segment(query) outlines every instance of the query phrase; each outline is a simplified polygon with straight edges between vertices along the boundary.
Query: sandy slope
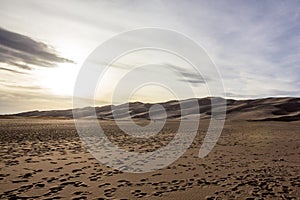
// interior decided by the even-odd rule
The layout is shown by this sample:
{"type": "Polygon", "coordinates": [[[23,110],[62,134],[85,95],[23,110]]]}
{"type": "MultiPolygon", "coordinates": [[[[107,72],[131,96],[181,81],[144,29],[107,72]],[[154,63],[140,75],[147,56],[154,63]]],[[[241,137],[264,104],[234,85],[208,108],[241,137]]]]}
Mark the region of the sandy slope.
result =
{"type": "MultiPolygon", "coordinates": [[[[181,158],[166,168],[150,173],[134,174],[124,173],[107,167],[96,160],[83,147],[76,133],[72,120],[18,119],[1,119],[0,124],[0,199],[16,199],[20,198],[39,199],[136,199],[140,198],[155,199],[282,199],[300,199],[300,125],[298,121],[292,122],[269,122],[227,121],[221,137],[213,151],[205,159],[199,159],[197,155],[207,126],[207,121],[203,119],[199,134],[190,148],[181,158]]],[[[143,151],[154,150],[168,143],[178,126],[178,120],[168,122],[162,134],[153,137],[150,141],[127,138],[120,131],[113,122],[107,121],[101,122],[111,139],[122,148],[132,151],[143,151]]],[[[143,124],[148,122],[141,120],[137,123],[143,124]]]]}
{"type": "MultiPolygon", "coordinates": [[[[247,100],[237,100],[227,99],[227,119],[237,119],[261,121],[296,121],[300,120],[300,98],[283,97],[285,98],[270,98],[247,100]]],[[[149,119],[149,110],[153,104],[137,102],[126,104],[116,106],[90,107],[75,109],[81,118],[91,118],[95,113],[99,119],[113,119],[117,118],[122,120],[129,118],[129,116],[136,119],[149,119]],[[126,110],[126,105],[130,109],[126,110]]],[[[211,98],[203,98],[197,99],[198,103],[198,107],[190,103],[193,99],[189,99],[180,101],[169,101],[160,103],[166,111],[168,119],[190,118],[194,118],[201,113],[201,118],[210,118],[211,114],[211,98]],[[181,109],[180,105],[184,105],[184,109],[181,109]]],[[[12,115],[0,116],[0,118],[23,117],[27,117],[40,118],[44,117],[67,118],[73,118],[73,114],[71,109],[67,110],[39,111],[33,111],[12,115]]],[[[158,119],[164,116],[160,110],[154,112],[154,116],[158,119]]],[[[222,104],[217,104],[218,107],[222,107],[222,104]]],[[[213,98],[218,100],[219,98],[213,98]]]]}

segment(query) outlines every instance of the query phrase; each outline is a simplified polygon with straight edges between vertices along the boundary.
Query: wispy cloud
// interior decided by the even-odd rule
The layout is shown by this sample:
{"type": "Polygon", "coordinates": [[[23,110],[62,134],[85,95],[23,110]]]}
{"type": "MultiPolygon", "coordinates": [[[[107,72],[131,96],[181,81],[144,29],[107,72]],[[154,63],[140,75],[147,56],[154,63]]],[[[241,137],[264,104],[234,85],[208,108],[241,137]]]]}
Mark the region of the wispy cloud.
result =
{"type": "MultiPolygon", "coordinates": [[[[53,66],[73,62],[65,57],[78,61],[83,61],[94,48],[112,36],[121,32],[143,27],[159,27],[178,31],[187,35],[203,47],[216,65],[220,71],[228,97],[237,98],[254,98],[270,96],[300,96],[300,1],[261,1],[257,2],[249,1],[176,1],[160,0],[148,2],[130,1],[117,2],[113,1],[92,1],[87,3],[80,1],[52,1],[40,3],[39,1],[18,1],[4,0],[1,2],[0,17],[4,28],[0,28],[0,50],[1,78],[10,84],[22,85],[20,79],[26,84],[33,82],[34,77],[27,75],[34,72],[29,70],[38,66],[46,68],[40,70],[51,71],[53,66]],[[39,38],[47,42],[41,42],[35,38],[39,38]],[[64,52],[60,55],[57,51],[64,52]]],[[[169,61],[171,66],[163,65],[170,60],[163,56],[158,62],[148,59],[156,63],[161,63],[167,70],[161,70],[157,73],[145,72],[145,76],[153,76],[170,77],[170,69],[173,69],[172,83],[176,87],[188,82],[200,91],[204,91],[205,81],[215,81],[216,77],[207,77],[205,73],[199,75],[189,70],[178,62],[169,61]]],[[[137,56],[137,60],[132,59],[133,62],[120,62],[115,64],[109,79],[108,88],[118,81],[113,75],[128,71],[138,64],[142,57],[137,56]]],[[[22,103],[28,107],[39,104],[32,98],[26,98],[27,89],[22,87],[12,88],[3,88],[2,93],[9,94],[12,89],[16,91],[12,98],[19,96],[23,98],[22,103]]],[[[49,78],[66,85],[64,77],[58,81],[56,73],[45,73],[49,78]]],[[[3,109],[9,110],[7,105],[12,103],[10,98],[2,99],[3,109]]],[[[44,94],[37,90],[34,99],[42,100],[44,94]]],[[[69,99],[61,99],[57,96],[60,106],[68,103],[69,99]]],[[[149,98],[163,95],[153,92],[149,98]]],[[[71,73],[67,72],[61,76],[69,77],[71,73]]],[[[107,66],[104,62],[99,66],[107,66]]],[[[19,108],[23,107],[20,100],[19,108]]],[[[140,75],[136,79],[145,77],[140,75]]],[[[48,101],[49,106],[54,104],[48,101]]],[[[16,103],[12,107],[17,108],[16,103]]]]}
{"type": "Polygon", "coordinates": [[[166,63],[161,66],[163,67],[167,67],[171,69],[171,70],[175,70],[175,71],[178,75],[178,79],[176,80],[183,82],[188,82],[192,84],[192,85],[196,87],[197,86],[200,84],[206,84],[208,80],[209,81],[212,79],[208,77],[204,77],[200,74],[199,74],[195,71],[189,70],[183,67],[178,66],[174,64],[168,63],[166,63]]]}
{"type": "Polygon", "coordinates": [[[26,73],[15,70],[10,69],[2,67],[0,67],[0,70],[5,71],[6,71],[19,74],[24,74],[26,73]]]}
{"type": "Polygon", "coordinates": [[[0,62],[15,66],[22,69],[30,70],[32,68],[28,65],[32,65],[44,67],[52,67],[59,63],[72,63],[73,61],[62,57],[58,55],[54,48],[42,42],[33,39],[25,35],[10,31],[0,27],[0,62]]]}
{"type": "Polygon", "coordinates": [[[12,87],[8,90],[5,88],[0,88],[0,93],[2,94],[0,97],[0,113],[5,114],[10,113],[14,113],[22,111],[53,109],[60,109],[71,108],[71,98],[66,96],[59,96],[53,95],[48,91],[44,89],[41,90],[37,88],[32,87],[20,86],[12,87]],[[60,103],[64,101],[64,104],[60,103]]]}
{"type": "MultiPolygon", "coordinates": [[[[280,2],[264,1],[257,3],[252,2],[232,1],[229,3],[212,1],[197,3],[183,20],[185,27],[191,31],[193,37],[203,45],[219,69],[225,85],[226,90],[237,98],[242,97],[258,97],[284,95],[288,94],[293,95],[300,96],[300,91],[294,83],[300,81],[300,17],[299,2],[294,1],[288,2],[280,2]],[[202,10],[196,13],[193,8],[198,9],[202,10]]],[[[191,7],[189,3],[182,3],[182,10],[186,10],[191,7]]]]}

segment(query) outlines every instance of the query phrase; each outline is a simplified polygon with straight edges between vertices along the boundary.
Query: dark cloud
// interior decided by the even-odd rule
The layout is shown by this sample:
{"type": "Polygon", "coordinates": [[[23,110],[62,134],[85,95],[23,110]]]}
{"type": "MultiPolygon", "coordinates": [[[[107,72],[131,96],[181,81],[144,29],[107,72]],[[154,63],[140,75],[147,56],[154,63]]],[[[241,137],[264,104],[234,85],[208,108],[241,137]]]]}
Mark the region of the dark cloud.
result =
{"type": "Polygon", "coordinates": [[[27,65],[26,64],[22,64],[14,62],[9,62],[8,64],[15,66],[19,68],[27,70],[32,70],[30,69],[32,68],[27,65]]]}
{"type": "MultiPolygon", "coordinates": [[[[213,79],[206,77],[204,78],[202,75],[197,73],[196,71],[192,72],[192,71],[182,67],[177,66],[173,64],[167,63],[162,63],[164,64],[159,64],[160,66],[169,68],[171,70],[176,72],[178,77],[177,80],[183,82],[188,82],[195,86],[197,86],[200,84],[204,84],[213,79]]],[[[105,62],[101,63],[103,66],[107,66],[116,68],[124,70],[130,70],[135,68],[135,65],[130,65],[123,63],[114,63],[110,65],[107,63],[103,63],[105,62]]],[[[151,68],[148,69],[151,70],[151,68]]]]}
{"type": "Polygon", "coordinates": [[[204,78],[202,75],[198,74],[195,71],[194,73],[186,70],[186,69],[183,68],[172,64],[167,63],[163,65],[167,65],[165,66],[169,67],[177,72],[179,77],[178,76],[178,81],[187,82],[188,82],[196,86],[196,85],[201,84],[206,84],[207,82],[207,81],[211,80],[210,78],[206,77],[204,78]]]}
{"type": "Polygon", "coordinates": [[[6,68],[0,67],[0,70],[4,71],[13,72],[11,73],[25,74],[25,73],[17,71],[17,70],[8,69],[6,68]]]}
{"type": "Polygon", "coordinates": [[[194,84],[204,84],[207,82],[205,80],[197,79],[178,79],[179,81],[186,82],[184,81],[194,84]]]}
{"type": "Polygon", "coordinates": [[[34,65],[44,67],[54,67],[58,63],[73,63],[73,61],[62,57],[58,55],[54,48],[42,42],[37,41],[27,36],[18,33],[12,32],[2,28],[0,28],[0,62],[15,66],[19,68],[28,70],[32,68],[28,65],[34,65]]]}

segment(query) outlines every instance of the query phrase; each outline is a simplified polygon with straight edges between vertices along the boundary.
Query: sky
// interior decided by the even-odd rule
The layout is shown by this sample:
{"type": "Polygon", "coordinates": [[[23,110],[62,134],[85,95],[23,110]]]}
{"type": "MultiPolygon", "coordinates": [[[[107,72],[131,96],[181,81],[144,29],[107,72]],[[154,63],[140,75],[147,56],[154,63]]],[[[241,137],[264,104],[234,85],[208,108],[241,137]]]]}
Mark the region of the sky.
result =
{"type": "MultiPolygon", "coordinates": [[[[43,1],[1,0],[0,8],[0,113],[14,113],[33,110],[47,110],[72,108],[72,98],[76,79],[84,62],[97,47],[112,37],[125,31],[147,27],[154,27],[177,31],[191,38],[203,48],[217,68],[223,81],[225,92],[223,97],[237,99],[241,99],[285,96],[300,97],[300,1],[170,1],[166,0],[142,1],[91,1],[43,1]]],[[[190,84],[197,97],[204,97],[210,95],[206,82],[213,77],[199,76],[192,71],[188,63],[169,53],[150,50],[144,50],[121,57],[111,65],[103,79],[99,84],[95,93],[95,105],[102,105],[111,104],[113,92],[123,76],[135,67],[154,63],[161,68],[154,67],[143,70],[135,70],[135,74],[131,74],[131,81],[136,81],[145,77],[169,79],[172,86],[180,89],[186,81],[190,84]]],[[[186,98],[191,97],[182,90],[182,94],[178,95],[163,87],[150,85],[140,85],[131,94],[130,101],[156,102],[173,99],[179,96],[186,98]]],[[[108,67],[102,63],[99,68],[108,67]]],[[[126,100],[119,99],[119,103],[126,100]]]]}

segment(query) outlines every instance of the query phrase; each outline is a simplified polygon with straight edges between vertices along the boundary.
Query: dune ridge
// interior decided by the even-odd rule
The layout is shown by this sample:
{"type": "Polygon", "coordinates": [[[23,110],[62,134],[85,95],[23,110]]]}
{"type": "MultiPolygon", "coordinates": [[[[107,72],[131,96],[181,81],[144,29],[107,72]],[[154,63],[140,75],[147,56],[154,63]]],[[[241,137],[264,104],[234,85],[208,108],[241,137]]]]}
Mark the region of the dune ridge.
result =
{"type": "MultiPolygon", "coordinates": [[[[300,98],[290,97],[279,97],[275,98],[271,97],[267,98],[246,100],[241,100],[227,99],[227,114],[226,119],[236,120],[241,119],[251,121],[295,121],[300,120],[300,98]]],[[[130,102],[129,103],[118,105],[108,105],[100,107],[88,107],[75,109],[79,113],[82,118],[89,118],[95,115],[95,112],[98,119],[107,120],[117,119],[122,120],[126,120],[129,116],[134,119],[149,119],[149,110],[154,103],[130,102]],[[129,114],[126,109],[126,108],[127,104],[129,108],[129,114]]],[[[198,102],[199,108],[194,107],[193,105],[188,103],[193,99],[179,100],[174,100],[158,103],[166,109],[167,119],[180,119],[178,118],[188,119],[198,115],[202,118],[211,118],[211,99],[216,97],[197,98],[198,102]],[[184,104],[185,109],[180,109],[180,104],[184,104]]],[[[7,115],[1,115],[0,118],[23,117],[27,117],[40,118],[44,117],[73,119],[72,109],[68,109],[66,110],[36,111],[25,112],[7,115]]],[[[159,119],[162,115],[159,111],[153,115],[159,119]]],[[[218,106],[224,106],[222,105],[217,105],[218,106]]]]}
{"type": "MultiPolygon", "coordinates": [[[[198,100],[201,120],[198,132],[192,143],[182,156],[173,163],[166,167],[152,172],[142,173],[127,173],[110,167],[100,160],[96,159],[86,147],[78,134],[74,123],[72,110],[48,111],[35,111],[4,116],[0,121],[0,199],[127,199],[189,199],[193,200],[204,199],[300,199],[300,147],[299,98],[270,98],[251,100],[227,100],[227,117],[222,133],[212,151],[205,158],[200,159],[198,155],[208,128],[210,124],[210,97],[198,100]]],[[[123,131],[111,117],[112,112],[118,112],[123,124],[130,128],[132,134],[138,130],[127,122],[123,112],[126,105],[81,108],[76,111],[82,112],[83,119],[91,117],[91,111],[96,110],[98,118],[106,120],[99,120],[107,138],[119,148],[129,152],[143,153],[156,151],[170,143],[177,132],[180,122],[179,118],[192,119],[199,111],[193,107],[186,106],[182,117],[179,107],[179,101],[169,101],[160,104],[167,109],[168,119],[160,132],[148,138],[139,138],[133,137],[123,131]]],[[[149,108],[153,105],[139,102],[128,103],[130,114],[135,118],[135,122],[143,127],[149,124],[148,118],[149,108]]],[[[108,148],[102,158],[112,158],[112,151],[108,148]]],[[[189,100],[183,100],[185,105],[191,105],[189,100]]],[[[85,126],[89,128],[89,120],[85,120],[85,126]]],[[[97,143],[98,139],[92,138],[93,142],[97,143]]],[[[185,122],[193,124],[194,120],[185,122]]],[[[141,166],[146,163],[142,161],[141,166]]]]}

